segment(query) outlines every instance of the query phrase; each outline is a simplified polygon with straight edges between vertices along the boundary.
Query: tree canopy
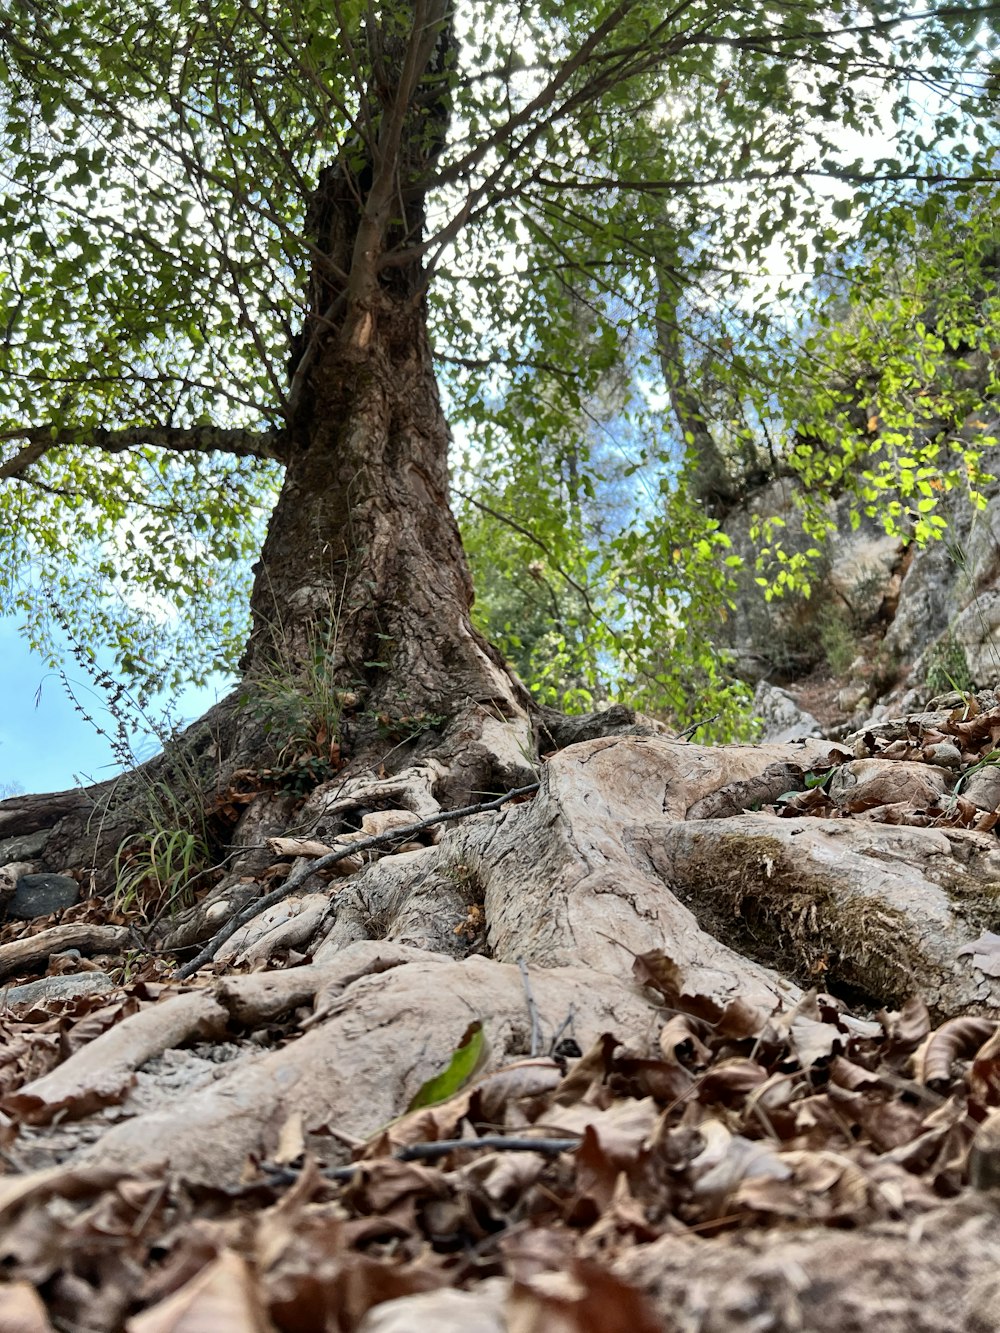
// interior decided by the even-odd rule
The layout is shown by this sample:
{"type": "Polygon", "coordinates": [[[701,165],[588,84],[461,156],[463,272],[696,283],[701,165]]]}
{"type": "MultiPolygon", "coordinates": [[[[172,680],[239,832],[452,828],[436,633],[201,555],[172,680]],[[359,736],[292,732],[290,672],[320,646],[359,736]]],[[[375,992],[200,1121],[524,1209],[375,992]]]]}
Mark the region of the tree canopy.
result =
{"type": "MultiPolygon", "coordinates": [[[[725,540],[705,496],[712,452],[798,459],[818,492],[842,476],[845,436],[835,417],[819,462],[792,419],[804,362],[794,364],[786,411],[779,367],[796,362],[793,305],[803,281],[839,267],[862,269],[869,238],[891,237],[957,194],[962,217],[987,217],[976,193],[993,190],[995,112],[985,54],[996,7],[846,4],[616,3],[445,5],[442,0],[320,4],[307,0],[101,0],[64,4],[28,0],[0,18],[2,104],[0,504],[8,541],[0,558],[0,596],[44,646],[52,615],[69,616],[82,641],[113,644],[122,673],[143,687],[235,664],[246,630],[250,571],[279,482],[312,356],[302,334],[310,317],[317,273],[335,266],[317,237],[317,186],[335,163],[351,171],[362,220],[349,286],[361,270],[364,224],[380,222],[379,281],[418,259],[427,291],[438,372],[457,445],[474,561],[485,570],[485,624],[503,633],[504,568],[535,596],[532,624],[515,597],[508,642],[551,639],[535,660],[540,687],[563,705],[631,690],[686,721],[696,678],[726,695],[725,673],[710,649],[711,622],[727,599],[725,540]],[[419,236],[409,220],[410,194],[423,201],[419,236]],[[769,415],[786,435],[776,443],[766,432],[769,415]]],[[[907,456],[901,446],[877,464],[859,497],[894,482],[907,456]]]]}

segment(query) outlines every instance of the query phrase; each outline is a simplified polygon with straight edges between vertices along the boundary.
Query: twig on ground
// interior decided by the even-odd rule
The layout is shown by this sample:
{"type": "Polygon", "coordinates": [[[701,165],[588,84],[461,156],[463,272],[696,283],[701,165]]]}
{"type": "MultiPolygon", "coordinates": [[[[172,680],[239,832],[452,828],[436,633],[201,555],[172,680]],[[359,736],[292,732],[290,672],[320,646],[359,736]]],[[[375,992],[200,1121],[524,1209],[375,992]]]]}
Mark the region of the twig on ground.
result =
{"type": "MultiPolygon", "coordinates": [[[[444,1140],[416,1143],[398,1149],[392,1153],[389,1160],[402,1161],[431,1161],[457,1150],[484,1150],[518,1152],[536,1152],[553,1155],[578,1150],[583,1140],[579,1136],[571,1138],[513,1137],[498,1135],[485,1135],[481,1137],[444,1140]]],[[[343,1167],[322,1169],[321,1174],[327,1180],[341,1182],[352,1181],[361,1170],[387,1158],[363,1159],[343,1167]]],[[[295,1168],[271,1167],[265,1163],[263,1167],[270,1183],[277,1185],[291,1185],[297,1181],[300,1173],[295,1168]]]]}
{"type": "Polygon", "coordinates": [[[432,1160],[456,1150],[471,1149],[489,1149],[497,1151],[532,1151],[556,1154],[563,1152],[575,1151],[583,1141],[581,1137],[567,1138],[548,1138],[512,1137],[500,1135],[485,1135],[477,1138],[453,1139],[411,1144],[394,1152],[392,1157],[401,1161],[432,1160]]]}
{"type": "Polygon", "coordinates": [[[539,1053],[541,1041],[541,1031],[538,1011],[531,987],[526,963],[523,957],[518,957],[517,963],[521,976],[530,1018],[531,1028],[530,1058],[535,1058],[539,1053]]]}
{"type": "Polygon", "coordinates": [[[373,848],[410,840],[414,834],[439,824],[498,809],[510,800],[537,792],[540,783],[533,783],[510,791],[493,800],[449,811],[443,811],[405,826],[396,828],[359,840],[319,858],[288,877],[281,886],[257,899],[225,923],[199,953],[175,972],[177,979],[186,979],[213,959],[218,949],[240,928],[262,912],[279,902],[317,871],[329,868],[348,857],[373,848]]]}
{"type": "Polygon", "coordinates": [[[571,1002],[567,1016],[560,1025],[553,1036],[549,1049],[549,1055],[554,1056],[556,1051],[563,1036],[567,1030],[572,1031],[575,1017],[575,1011],[574,1006],[571,1002]]]}
{"type": "Polygon", "coordinates": [[[687,739],[691,737],[701,728],[718,719],[721,714],[717,713],[706,718],[700,720],[683,729],[675,735],[672,739],[687,739]]]}

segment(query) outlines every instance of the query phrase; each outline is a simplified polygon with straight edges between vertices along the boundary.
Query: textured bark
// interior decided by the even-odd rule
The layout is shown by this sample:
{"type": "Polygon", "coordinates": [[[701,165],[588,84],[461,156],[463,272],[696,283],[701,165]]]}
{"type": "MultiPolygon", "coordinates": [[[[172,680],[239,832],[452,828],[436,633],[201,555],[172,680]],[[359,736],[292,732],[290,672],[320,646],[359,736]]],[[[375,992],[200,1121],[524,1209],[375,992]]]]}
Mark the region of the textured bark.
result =
{"type": "Polygon", "coordinates": [[[248,677],[310,665],[318,642],[330,648],[327,669],[343,688],[358,695],[366,706],[404,715],[430,713],[450,716],[469,700],[490,703],[508,715],[518,691],[495,654],[470,625],[472,587],[458,531],[448,504],[448,431],[438,397],[421,294],[384,290],[368,320],[346,348],[336,340],[316,367],[278,501],[263,550],[252,598],[253,629],[244,664],[248,677]]]}
{"type": "Polygon", "coordinates": [[[441,408],[427,328],[426,275],[422,262],[426,183],[446,137],[449,114],[447,67],[453,39],[444,0],[434,0],[411,11],[406,5],[369,32],[374,68],[381,72],[359,122],[365,128],[322,173],[307,214],[316,247],[305,327],[294,349],[285,481],[267,535],[252,596],[253,629],[244,662],[248,678],[312,662],[320,641],[330,676],[369,712],[452,717],[472,700],[510,717],[523,693],[470,622],[472,584],[448,498],[449,431],[441,408]]]}
{"type": "Polygon", "coordinates": [[[122,947],[130,934],[126,926],[107,926],[84,923],[73,923],[53,927],[36,934],[0,946],[0,978],[28,969],[44,968],[48,965],[51,955],[72,949],[87,956],[102,952],[111,953],[122,947]]]}
{"type": "Polygon", "coordinates": [[[171,821],[178,823],[187,817],[195,826],[226,784],[226,756],[235,755],[239,696],[236,692],[216,704],[204,716],[166,746],[164,751],[136,770],[86,788],[57,793],[22,795],[0,802],[0,862],[27,861],[37,870],[79,869],[87,873],[87,884],[102,889],[113,883],[112,865],[118,848],[127,837],[171,821]]]}
{"type": "Polygon", "coordinates": [[[658,276],[659,299],[656,322],[657,350],[661,369],[676,423],[684,439],[685,457],[690,471],[693,494],[711,509],[729,507],[738,490],[713,435],[705,414],[688,381],[681,344],[677,305],[681,285],[670,266],[661,261],[658,276]]]}

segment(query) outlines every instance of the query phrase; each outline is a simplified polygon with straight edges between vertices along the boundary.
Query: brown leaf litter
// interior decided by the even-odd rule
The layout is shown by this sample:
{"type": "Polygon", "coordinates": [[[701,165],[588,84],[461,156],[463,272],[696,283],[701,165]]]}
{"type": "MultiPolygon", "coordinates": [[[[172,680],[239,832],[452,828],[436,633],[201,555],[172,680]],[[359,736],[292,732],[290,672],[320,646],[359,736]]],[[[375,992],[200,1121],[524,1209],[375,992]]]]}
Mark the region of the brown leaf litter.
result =
{"type": "MultiPolygon", "coordinates": [[[[442,1327],[421,1292],[474,1293],[490,1278],[496,1298],[467,1327],[600,1333],[610,1330],[736,1329],[736,1310],[768,1307],[772,1328],[828,1328],[813,1311],[818,1276],[791,1256],[804,1226],[874,1228],[889,1253],[902,1230],[925,1218],[932,1229],[967,1177],[974,1140],[981,1175],[1000,1155],[976,1130],[1000,1112],[1000,1029],[991,1019],[961,1018],[934,1027],[920,1002],[862,1023],[829,996],[815,994],[776,1016],[684,993],[683,976],[664,954],[636,958],[635,976],[666,1005],[656,1032],[602,1032],[576,1060],[552,1055],[514,1060],[439,1104],[412,1112],[358,1144],[345,1165],[341,1134],[301,1117],[276,1126],[274,1154],[205,1184],[152,1163],[137,1172],[130,1153],[116,1163],[72,1164],[0,1178],[0,1261],[7,1276],[0,1316],[25,1328],[276,1330],[391,1328],[392,1309],[410,1310],[410,1329],[442,1327]],[[740,1281],[716,1261],[740,1238],[753,1240],[761,1262],[740,1281]],[[444,1150],[430,1162],[400,1160],[409,1148],[439,1143],[444,1150]],[[715,1271],[725,1298],[713,1307],[704,1286],[715,1271]],[[498,1135],[517,1140],[515,1153],[489,1147],[498,1135]],[[552,1139],[577,1145],[551,1152],[552,1139]]],[[[78,1113],[119,1094],[130,1069],[165,1041],[221,1028],[228,1010],[205,992],[189,991],[166,1004],[146,1001],[27,1088],[12,1074],[1,1105],[20,1120],[78,1113]]],[[[13,1024],[14,1069],[32,1074],[31,1048],[13,1024]]],[[[835,1230],[826,1244],[842,1266],[851,1243],[835,1230]]],[[[965,1304],[972,1329],[986,1299],[978,1287],[965,1304]]],[[[259,978],[229,978],[229,997],[259,978]]],[[[60,1033],[67,1046],[92,1014],[60,1033]]],[[[5,1160],[16,1164],[18,1139],[8,1136],[5,1160]]],[[[290,971],[279,1001],[294,998],[290,971]]]]}
{"type": "MultiPolygon", "coordinates": [[[[303,895],[231,942],[220,975],[164,984],[165,965],[149,958],[116,972],[118,992],[0,1015],[0,1329],[326,1333],[726,1333],[749,1329],[794,1333],[933,1333],[1000,1328],[996,1191],[1000,1183],[1000,1027],[991,1014],[935,1019],[924,1001],[911,998],[871,1015],[818,988],[808,994],[755,980],[740,990],[691,925],[682,952],[636,945],[629,979],[592,966],[530,966],[531,1006],[519,967],[477,955],[461,961],[402,943],[362,940],[309,954],[301,918],[324,913],[324,895],[303,895]],[[439,1103],[398,1114],[443,1066],[473,1020],[484,1025],[494,1065],[439,1103]],[[542,1016],[546,1040],[536,1047],[530,1007],[542,1016]],[[156,1100],[171,1077],[181,1090],[169,1104],[156,1100]]],[[[741,755],[728,785],[712,788],[707,753],[692,746],[682,760],[692,779],[634,791],[697,840],[710,820],[724,820],[696,870],[724,911],[731,905],[707,874],[709,860],[736,885],[722,852],[729,822],[756,828],[745,803],[761,803],[782,820],[855,821],[886,864],[894,834],[871,825],[974,829],[953,837],[988,842],[998,810],[982,806],[999,759],[1000,709],[968,704],[856,738],[853,757],[815,747],[805,763],[775,759],[757,778],[741,755]]],[[[803,837],[796,883],[774,843],[756,872],[830,948],[820,898],[802,893],[803,837]]],[[[985,925],[968,931],[960,962],[997,976],[998,938],[985,925]]],[[[617,814],[593,806],[594,864],[611,867],[617,814]]],[[[660,828],[642,815],[629,828],[630,846],[655,869],[660,828]]],[[[573,945],[584,938],[578,875],[567,890],[573,945]]],[[[586,900],[596,914],[615,906],[607,881],[586,900]]],[[[101,927],[92,903],[63,921],[101,927]]],[[[924,979],[900,964],[890,993],[924,979]]],[[[818,987],[827,973],[819,954],[809,955],[818,987]]],[[[675,883],[683,847],[669,850],[675,883]]]]}

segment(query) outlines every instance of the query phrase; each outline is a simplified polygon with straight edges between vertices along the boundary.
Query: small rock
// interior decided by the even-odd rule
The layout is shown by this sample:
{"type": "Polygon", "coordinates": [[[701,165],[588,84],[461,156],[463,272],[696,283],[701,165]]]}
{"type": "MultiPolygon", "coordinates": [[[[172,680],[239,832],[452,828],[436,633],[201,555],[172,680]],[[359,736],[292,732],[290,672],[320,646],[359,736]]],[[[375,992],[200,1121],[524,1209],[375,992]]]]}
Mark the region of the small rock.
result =
{"type": "Polygon", "coordinates": [[[991,811],[1000,808],[1000,767],[994,764],[989,764],[971,775],[963,784],[960,789],[962,795],[973,802],[978,808],[991,811]]]}
{"type": "Polygon", "coordinates": [[[862,682],[855,682],[844,686],[837,694],[837,707],[846,714],[854,714],[865,708],[870,708],[870,700],[868,696],[868,686],[862,682]]]}
{"type": "Polygon", "coordinates": [[[929,701],[925,703],[924,707],[927,711],[952,709],[961,708],[967,705],[969,697],[967,692],[952,690],[936,696],[929,701]]]}
{"type": "Polygon", "coordinates": [[[107,974],[97,970],[54,976],[0,990],[0,1009],[6,1006],[43,1003],[48,1000],[72,999],[82,995],[101,994],[114,988],[114,983],[107,974]]]}
{"type": "Polygon", "coordinates": [[[44,849],[51,831],[47,828],[31,834],[15,836],[0,840],[0,863],[6,863],[19,860],[29,860],[40,855],[44,849]]]}
{"type": "Polygon", "coordinates": [[[37,863],[30,861],[14,861],[0,865],[0,883],[8,884],[12,892],[16,885],[18,880],[26,875],[35,873],[37,863]]]}
{"type": "Polygon", "coordinates": [[[74,905],[80,899],[80,888],[77,882],[69,876],[43,873],[23,875],[18,879],[14,894],[7,906],[7,919],[27,920],[46,915],[74,905]]]}
{"type": "Polygon", "coordinates": [[[962,763],[962,754],[958,747],[950,742],[939,742],[926,747],[923,752],[927,762],[946,768],[959,768],[962,763]]]}
{"type": "Polygon", "coordinates": [[[878,757],[854,760],[839,767],[832,775],[826,789],[832,801],[837,807],[856,811],[903,801],[922,808],[932,802],[945,791],[945,770],[923,763],[884,760],[878,757]]]}

